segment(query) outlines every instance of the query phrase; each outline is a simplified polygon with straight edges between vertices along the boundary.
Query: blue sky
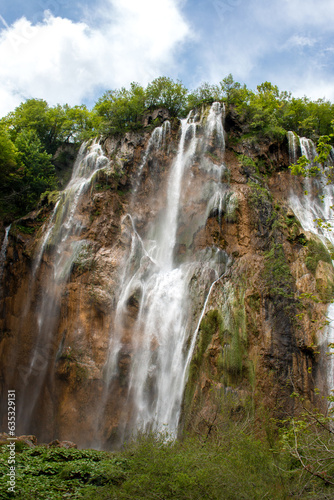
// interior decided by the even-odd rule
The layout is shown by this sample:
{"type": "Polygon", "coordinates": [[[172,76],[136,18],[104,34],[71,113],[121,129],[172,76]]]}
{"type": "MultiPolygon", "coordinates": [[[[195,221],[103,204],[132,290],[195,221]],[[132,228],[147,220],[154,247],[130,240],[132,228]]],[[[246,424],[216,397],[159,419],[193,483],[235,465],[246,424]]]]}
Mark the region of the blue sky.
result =
{"type": "Polygon", "coordinates": [[[62,103],[92,105],[104,90],[126,86],[133,80],[145,85],[157,76],[163,75],[181,79],[188,88],[194,88],[202,82],[217,83],[230,73],[239,81],[251,88],[267,80],[298,96],[306,95],[312,99],[325,98],[334,101],[334,4],[333,0],[97,0],[12,0],[0,8],[0,115],[6,114],[27,97],[45,98],[50,104],[62,103]]]}

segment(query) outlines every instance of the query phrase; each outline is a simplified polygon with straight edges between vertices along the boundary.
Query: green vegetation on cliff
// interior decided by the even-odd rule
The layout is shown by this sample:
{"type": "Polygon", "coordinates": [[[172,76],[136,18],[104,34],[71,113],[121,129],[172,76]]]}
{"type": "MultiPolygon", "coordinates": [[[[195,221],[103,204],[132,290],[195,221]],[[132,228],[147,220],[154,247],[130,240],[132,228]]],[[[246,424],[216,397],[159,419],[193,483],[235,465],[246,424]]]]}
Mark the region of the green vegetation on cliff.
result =
{"type": "MultiPolygon", "coordinates": [[[[233,79],[232,75],[228,75],[218,84],[213,85],[206,82],[189,92],[180,81],[175,81],[167,77],[158,77],[145,87],[133,82],[129,88],[114,89],[106,92],[98,99],[92,110],[83,105],[71,107],[67,105],[50,106],[42,99],[28,99],[0,121],[0,217],[12,220],[27,213],[35,207],[42,193],[63,187],[62,177],[67,175],[63,168],[59,168],[60,156],[56,154],[59,147],[65,144],[75,144],[96,136],[124,133],[131,130],[138,131],[148,130],[159,123],[160,117],[153,120],[145,120],[145,116],[159,108],[164,108],[170,117],[184,117],[192,109],[218,101],[225,103],[230,126],[234,128],[232,141],[247,140],[252,143],[268,140],[282,142],[288,129],[317,141],[321,137],[327,137],[325,150],[333,139],[331,123],[334,117],[334,106],[331,102],[321,99],[313,102],[306,97],[296,98],[267,81],[259,85],[254,92],[233,79]]],[[[258,174],[258,165],[246,165],[254,170],[258,174]]]]}
{"type": "Polygon", "coordinates": [[[320,261],[326,262],[330,264],[332,263],[331,257],[328,251],[320,240],[312,239],[308,241],[307,246],[308,252],[305,261],[306,267],[314,274],[315,274],[317,266],[320,261]]]}
{"type": "Polygon", "coordinates": [[[265,254],[263,278],[264,278],[265,284],[267,291],[273,299],[284,298],[294,298],[293,287],[293,278],[291,274],[290,268],[287,263],[282,244],[273,243],[269,251],[265,254]]]}

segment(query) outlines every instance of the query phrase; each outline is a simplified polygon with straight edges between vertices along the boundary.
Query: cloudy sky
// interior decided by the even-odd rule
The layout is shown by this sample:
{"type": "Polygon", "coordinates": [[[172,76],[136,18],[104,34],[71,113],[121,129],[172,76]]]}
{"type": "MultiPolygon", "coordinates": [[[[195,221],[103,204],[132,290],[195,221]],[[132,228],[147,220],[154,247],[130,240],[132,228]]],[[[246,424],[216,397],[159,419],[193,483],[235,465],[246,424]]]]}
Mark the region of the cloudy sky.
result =
{"type": "Polygon", "coordinates": [[[182,80],[190,90],[203,82],[217,83],[230,73],[240,82],[253,89],[262,81],[270,81],[283,90],[292,91],[294,95],[334,100],[334,0],[82,0],[11,0],[0,3],[0,116],[12,110],[23,100],[30,97],[43,98],[53,105],[57,103],[74,105],[84,103],[91,106],[105,90],[129,85],[132,80],[145,85],[156,77],[163,75],[182,80]]]}

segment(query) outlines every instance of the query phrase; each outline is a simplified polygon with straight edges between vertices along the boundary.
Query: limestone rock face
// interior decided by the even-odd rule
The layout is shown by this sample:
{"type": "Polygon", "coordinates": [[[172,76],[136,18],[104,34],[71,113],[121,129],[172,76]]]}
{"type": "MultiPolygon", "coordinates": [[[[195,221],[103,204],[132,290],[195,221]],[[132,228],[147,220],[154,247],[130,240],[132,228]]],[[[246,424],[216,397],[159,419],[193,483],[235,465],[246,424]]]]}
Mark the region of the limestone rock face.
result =
{"type": "Polygon", "coordinates": [[[318,266],[317,264],[315,279],[316,277],[316,289],[322,301],[326,303],[331,301],[333,296],[334,286],[334,273],[333,266],[327,262],[319,261],[318,266]]]}
{"type": "MultiPolygon", "coordinates": [[[[105,395],[105,367],[125,260],[131,240],[131,220],[127,214],[135,207],[137,232],[141,234],[148,230],[153,219],[158,217],[166,203],[160,186],[166,186],[168,172],[177,149],[179,129],[174,126],[166,143],[152,151],[143,166],[142,162],[151,132],[132,133],[106,139],[102,147],[110,161],[109,170],[101,171],[81,199],[78,211],[82,229],[79,238],[87,243],[73,263],[69,278],[64,287],[51,290],[48,285],[54,262],[52,245],[45,249],[38,270],[34,269],[35,258],[46,227],[39,221],[51,218],[53,205],[45,205],[13,227],[10,233],[4,269],[0,325],[0,370],[1,394],[6,395],[8,390],[16,389],[17,415],[17,433],[35,434],[41,443],[59,439],[53,446],[98,446],[96,436],[103,434],[106,446],[117,446],[125,421],[124,411],[132,356],[130,331],[139,313],[140,289],[126,303],[127,315],[123,325],[122,347],[118,359],[118,379],[105,395]],[[57,296],[56,306],[50,309],[51,338],[46,331],[38,333],[38,312],[45,297],[52,293],[57,296]],[[133,199],[138,172],[142,165],[140,185],[133,199]],[[22,226],[33,229],[22,233],[22,226]]],[[[200,327],[184,397],[181,427],[207,432],[206,423],[212,421],[220,398],[231,398],[234,408],[245,408],[250,401],[257,408],[266,408],[274,417],[293,412],[292,390],[297,389],[312,402],[316,402],[313,390],[318,381],[325,387],[317,346],[321,344],[326,307],[333,294],[334,272],[331,264],[320,261],[314,276],[305,265],[307,238],[287,203],[289,189],[293,183],[296,190],[300,189],[288,172],[288,144],[265,142],[255,146],[246,142],[227,141],[224,160],[229,195],[220,213],[212,211],[204,222],[197,217],[203,176],[200,163],[194,161],[191,173],[195,181],[192,193],[184,191],[183,196],[197,201],[189,204],[183,214],[176,254],[180,261],[190,250],[194,252],[213,246],[226,252],[230,260],[229,270],[214,286],[200,327]],[[239,154],[248,156],[272,173],[266,181],[260,181],[256,172],[242,164],[239,154]],[[196,231],[189,231],[190,224],[196,224],[196,231]]],[[[145,118],[145,126],[158,119],[162,123],[169,118],[165,110],[160,110],[145,118]]],[[[213,169],[222,161],[213,145],[206,157],[213,169]]],[[[7,412],[1,411],[1,430],[6,431],[7,412]]],[[[228,133],[238,128],[232,117],[228,118],[228,133]]]]}

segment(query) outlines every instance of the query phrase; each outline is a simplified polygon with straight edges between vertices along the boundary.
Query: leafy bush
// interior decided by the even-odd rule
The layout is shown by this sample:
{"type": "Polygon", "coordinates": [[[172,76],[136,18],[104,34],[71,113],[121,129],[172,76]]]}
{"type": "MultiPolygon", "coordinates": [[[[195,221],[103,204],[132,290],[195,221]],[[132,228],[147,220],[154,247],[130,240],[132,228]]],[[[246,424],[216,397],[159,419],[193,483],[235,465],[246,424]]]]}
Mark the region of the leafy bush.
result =
{"type": "MultiPolygon", "coordinates": [[[[58,500],[66,498],[82,499],[82,490],[89,491],[96,485],[119,484],[124,480],[128,466],[127,461],[124,457],[115,455],[111,453],[92,450],[81,450],[73,449],[37,447],[32,449],[28,448],[21,449],[16,445],[16,479],[15,498],[23,500],[31,499],[40,500],[58,500]]],[[[8,471],[8,452],[5,446],[0,448],[0,472],[3,478],[8,471]]],[[[0,487],[0,496],[5,500],[13,498],[12,492],[8,492],[7,486],[4,481],[0,487]]]]}
{"type": "MultiPolygon", "coordinates": [[[[176,500],[181,499],[197,500],[208,499],[253,499],[276,495],[276,498],[283,498],[280,494],[281,487],[279,475],[272,462],[271,454],[267,446],[249,434],[244,434],[241,429],[234,425],[226,427],[224,432],[214,438],[203,442],[198,437],[188,438],[181,442],[169,442],[164,440],[165,436],[144,435],[126,448],[124,454],[128,461],[130,467],[125,481],[118,487],[107,487],[96,489],[95,498],[108,498],[107,491],[110,498],[125,499],[154,499],[159,498],[176,500]]],[[[83,498],[94,498],[90,493],[83,498]]]]}

